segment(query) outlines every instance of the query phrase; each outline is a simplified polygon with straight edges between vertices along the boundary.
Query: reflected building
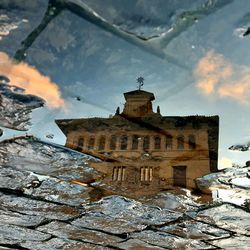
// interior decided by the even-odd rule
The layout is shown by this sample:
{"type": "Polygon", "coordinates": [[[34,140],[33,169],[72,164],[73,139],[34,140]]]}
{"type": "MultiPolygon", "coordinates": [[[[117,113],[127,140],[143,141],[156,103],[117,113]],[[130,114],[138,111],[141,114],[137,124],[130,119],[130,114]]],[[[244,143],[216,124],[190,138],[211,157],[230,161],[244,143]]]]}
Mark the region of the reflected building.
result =
{"type": "Polygon", "coordinates": [[[56,122],[67,138],[66,147],[101,158],[103,161],[99,163],[92,163],[92,166],[105,174],[105,182],[113,185],[116,187],[136,189],[144,188],[151,189],[165,189],[176,186],[195,188],[195,178],[217,171],[218,146],[219,116],[188,116],[184,117],[178,116],[162,116],[158,106],[156,112],[153,111],[152,102],[155,98],[153,93],[139,89],[134,91],[123,93],[126,101],[121,114],[118,107],[114,116],[107,118],[88,118],[76,119],[56,120],[56,122]]]}

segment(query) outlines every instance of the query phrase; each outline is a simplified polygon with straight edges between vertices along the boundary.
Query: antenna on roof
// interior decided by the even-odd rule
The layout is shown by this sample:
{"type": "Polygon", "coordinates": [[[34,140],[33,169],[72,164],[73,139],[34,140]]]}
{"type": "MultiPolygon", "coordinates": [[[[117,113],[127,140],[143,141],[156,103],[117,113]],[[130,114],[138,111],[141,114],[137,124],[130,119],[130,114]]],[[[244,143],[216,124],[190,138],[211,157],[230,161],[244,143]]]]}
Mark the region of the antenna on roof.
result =
{"type": "Polygon", "coordinates": [[[140,76],[140,77],[137,78],[138,88],[138,90],[142,90],[141,89],[144,84],[144,78],[140,76]]]}

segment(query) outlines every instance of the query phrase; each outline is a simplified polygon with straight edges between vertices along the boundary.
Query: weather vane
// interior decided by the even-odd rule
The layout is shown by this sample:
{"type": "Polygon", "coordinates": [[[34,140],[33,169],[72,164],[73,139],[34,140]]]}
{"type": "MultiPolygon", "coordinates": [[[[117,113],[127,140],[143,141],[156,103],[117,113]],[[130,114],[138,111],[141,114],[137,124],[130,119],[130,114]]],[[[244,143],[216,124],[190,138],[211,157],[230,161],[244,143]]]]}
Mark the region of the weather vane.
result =
{"type": "Polygon", "coordinates": [[[138,89],[141,90],[141,89],[144,84],[144,78],[140,76],[140,77],[137,78],[137,82],[139,85],[138,84],[138,89]]]}

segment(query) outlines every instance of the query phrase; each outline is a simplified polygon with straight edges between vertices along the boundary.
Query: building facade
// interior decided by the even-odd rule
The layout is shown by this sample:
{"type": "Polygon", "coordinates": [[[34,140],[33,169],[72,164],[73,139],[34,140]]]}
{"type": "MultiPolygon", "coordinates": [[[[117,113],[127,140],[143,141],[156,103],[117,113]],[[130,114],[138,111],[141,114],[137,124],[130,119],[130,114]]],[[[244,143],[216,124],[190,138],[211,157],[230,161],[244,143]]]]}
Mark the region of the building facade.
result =
{"type": "Polygon", "coordinates": [[[159,107],[157,107],[157,112],[153,112],[152,102],[155,98],[153,93],[141,90],[135,90],[124,94],[126,101],[123,111],[120,114],[119,107],[114,116],[109,118],[88,118],[78,119],[56,120],[56,122],[67,138],[66,147],[101,158],[103,161],[99,163],[92,163],[92,166],[106,175],[104,181],[118,188],[133,189],[148,188],[165,189],[174,186],[178,186],[190,188],[195,188],[195,178],[217,171],[218,146],[219,116],[189,116],[185,117],[175,116],[161,116],[159,107]]]}

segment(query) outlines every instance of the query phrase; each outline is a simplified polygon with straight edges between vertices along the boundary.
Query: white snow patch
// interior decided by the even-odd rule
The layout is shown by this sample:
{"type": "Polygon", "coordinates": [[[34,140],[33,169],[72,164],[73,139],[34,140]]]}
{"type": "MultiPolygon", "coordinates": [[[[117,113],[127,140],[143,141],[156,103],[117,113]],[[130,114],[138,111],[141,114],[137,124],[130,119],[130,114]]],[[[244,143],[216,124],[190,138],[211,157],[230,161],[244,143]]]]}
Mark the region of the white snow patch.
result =
{"type": "Polygon", "coordinates": [[[250,179],[246,177],[242,177],[244,178],[236,178],[231,181],[231,183],[240,187],[246,188],[250,188],[250,179]]]}
{"type": "Polygon", "coordinates": [[[35,173],[30,171],[30,174],[33,176],[38,177],[36,178],[40,181],[43,181],[49,179],[51,179],[51,177],[45,175],[35,174],[35,173]]]}

